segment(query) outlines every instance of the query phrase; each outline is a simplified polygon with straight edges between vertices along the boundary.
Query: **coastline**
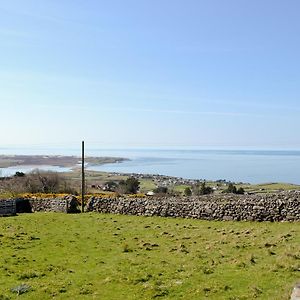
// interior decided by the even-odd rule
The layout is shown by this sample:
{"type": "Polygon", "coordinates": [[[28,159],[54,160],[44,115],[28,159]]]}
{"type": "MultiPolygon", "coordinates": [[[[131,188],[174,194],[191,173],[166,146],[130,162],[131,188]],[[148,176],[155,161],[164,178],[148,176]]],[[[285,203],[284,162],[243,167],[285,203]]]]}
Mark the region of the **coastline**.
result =
{"type": "MultiPolygon", "coordinates": [[[[52,155],[0,155],[0,168],[4,168],[28,166],[37,166],[35,167],[44,166],[49,166],[67,168],[75,168],[81,162],[81,158],[77,156],[52,155]]],[[[111,163],[117,163],[129,160],[127,158],[117,157],[98,157],[90,156],[92,157],[87,156],[85,159],[86,165],[89,166],[101,165],[111,163]]]]}
{"type": "MultiPolygon", "coordinates": [[[[86,182],[89,190],[96,193],[102,191],[98,187],[105,186],[105,182],[125,180],[128,177],[132,176],[138,179],[141,184],[141,191],[145,193],[153,190],[158,187],[165,187],[170,191],[177,193],[183,193],[185,188],[194,186],[202,182],[204,182],[213,189],[215,193],[222,193],[229,183],[233,183],[238,188],[243,188],[247,194],[256,193],[265,193],[296,190],[300,190],[300,185],[291,183],[287,181],[269,181],[267,180],[256,183],[250,183],[246,181],[238,180],[231,180],[224,176],[225,179],[210,179],[209,177],[195,178],[187,178],[184,176],[175,176],[166,174],[159,170],[155,173],[143,172],[128,172],[123,167],[123,163],[120,171],[101,170],[100,166],[115,166],[117,168],[116,164],[126,162],[130,164],[137,162],[133,159],[118,157],[106,156],[102,157],[98,156],[88,156],[85,158],[86,164],[86,182]]],[[[0,155],[0,177],[7,177],[12,176],[17,172],[27,173],[37,169],[64,173],[69,180],[79,186],[81,173],[81,158],[77,156],[67,155],[0,155]]]]}
{"type": "MultiPolygon", "coordinates": [[[[226,153],[218,154],[200,151],[185,152],[177,151],[145,151],[140,152],[133,151],[125,152],[119,150],[106,152],[102,151],[96,152],[90,152],[91,156],[86,156],[86,172],[97,175],[103,173],[103,177],[109,180],[111,177],[122,178],[130,176],[134,176],[143,180],[160,182],[159,178],[163,181],[173,181],[184,185],[193,184],[198,181],[204,181],[215,184],[220,183],[231,182],[240,185],[255,186],[259,189],[264,190],[290,190],[299,189],[299,181],[300,175],[297,166],[300,165],[300,153],[295,156],[288,152],[285,157],[281,151],[280,157],[274,157],[274,152],[266,153],[260,157],[258,154],[245,156],[247,152],[226,153]]],[[[4,177],[14,175],[16,171],[27,173],[38,168],[42,170],[67,173],[70,178],[79,178],[81,157],[77,155],[70,154],[66,151],[63,155],[56,154],[56,155],[40,154],[0,154],[0,176],[4,177]]]]}

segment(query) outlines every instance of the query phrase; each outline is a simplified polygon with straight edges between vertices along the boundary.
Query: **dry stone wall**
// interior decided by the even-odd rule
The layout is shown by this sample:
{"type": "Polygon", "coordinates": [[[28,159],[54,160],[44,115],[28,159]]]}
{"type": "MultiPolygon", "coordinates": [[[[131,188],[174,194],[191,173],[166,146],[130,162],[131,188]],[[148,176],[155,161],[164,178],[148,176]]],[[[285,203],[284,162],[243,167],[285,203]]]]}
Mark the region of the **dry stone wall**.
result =
{"type": "Polygon", "coordinates": [[[16,207],[17,213],[30,212],[62,212],[66,213],[77,212],[78,201],[74,196],[70,195],[64,197],[50,198],[22,198],[16,199],[16,207]]]}
{"type": "MultiPolygon", "coordinates": [[[[252,221],[300,221],[300,191],[295,191],[291,192],[284,192],[272,194],[240,195],[227,194],[221,195],[212,195],[196,197],[158,197],[132,198],[128,197],[104,198],[91,197],[88,201],[85,210],[90,211],[105,213],[152,216],[191,218],[207,220],[234,220],[239,221],[243,220],[252,221]]],[[[50,211],[70,213],[71,212],[78,212],[78,202],[75,196],[69,196],[53,198],[23,198],[15,199],[16,213],[29,212],[50,211]]]]}
{"type": "Polygon", "coordinates": [[[280,193],[259,195],[214,195],[195,197],[168,197],[154,198],[150,197],[144,198],[129,198],[121,197],[113,199],[109,198],[100,198],[94,197],[90,198],[86,206],[86,211],[94,211],[105,213],[152,216],[191,218],[209,220],[228,220],[267,221],[300,221],[300,192],[284,192],[280,193]]]}

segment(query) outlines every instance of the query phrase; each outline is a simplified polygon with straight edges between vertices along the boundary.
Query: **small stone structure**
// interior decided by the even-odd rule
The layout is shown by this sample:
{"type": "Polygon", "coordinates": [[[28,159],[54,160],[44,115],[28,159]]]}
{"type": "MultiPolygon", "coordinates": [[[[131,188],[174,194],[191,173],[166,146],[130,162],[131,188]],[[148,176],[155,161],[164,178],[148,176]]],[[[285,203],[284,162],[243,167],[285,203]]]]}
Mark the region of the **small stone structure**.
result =
{"type": "Polygon", "coordinates": [[[9,200],[1,200],[0,198],[0,216],[9,216],[16,215],[16,201],[11,199],[9,200]]]}
{"type": "Polygon", "coordinates": [[[70,195],[66,195],[68,196],[53,198],[44,198],[40,197],[30,198],[20,198],[16,199],[16,213],[43,212],[54,212],[73,213],[78,212],[78,201],[75,196],[70,195]]]}
{"type": "Polygon", "coordinates": [[[44,211],[61,212],[67,213],[76,212],[78,204],[78,202],[77,198],[71,195],[69,195],[62,198],[55,198],[45,199],[41,198],[37,199],[30,199],[29,202],[32,209],[32,212],[44,211]]]}
{"type": "Polygon", "coordinates": [[[152,216],[172,217],[191,218],[209,220],[234,220],[239,221],[243,220],[250,221],[300,221],[300,191],[294,191],[292,192],[285,192],[270,194],[242,195],[225,194],[219,195],[211,195],[195,197],[164,197],[156,198],[152,197],[138,198],[131,198],[121,197],[112,199],[110,198],[101,198],[91,197],[86,206],[86,211],[95,211],[103,213],[109,213],[135,215],[152,216]]]}

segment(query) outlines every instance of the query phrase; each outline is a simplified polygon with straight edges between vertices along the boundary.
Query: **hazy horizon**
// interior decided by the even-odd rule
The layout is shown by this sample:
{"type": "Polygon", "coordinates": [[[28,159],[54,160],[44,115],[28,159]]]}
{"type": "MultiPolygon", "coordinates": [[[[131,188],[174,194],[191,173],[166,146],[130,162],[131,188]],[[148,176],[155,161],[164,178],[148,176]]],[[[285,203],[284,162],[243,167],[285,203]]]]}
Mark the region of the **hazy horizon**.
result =
{"type": "MultiPolygon", "coordinates": [[[[298,148],[283,148],[276,147],[272,148],[268,147],[229,147],[192,146],[136,146],[117,146],[113,147],[107,146],[96,146],[92,144],[85,143],[86,150],[110,150],[114,151],[129,150],[149,150],[183,151],[259,151],[279,152],[281,151],[285,152],[296,151],[296,152],[300,151],[300,147],[298,148]]],[[[7,145],[0,145],[0,156],[2,151],[6,149],[13,151],[14,149],[25,150],[65,150],[63,149],[81,151],[81,141],[79,141],[77,145],[73,144],[69,144],[57,145],[53,146],[48,144],[40,145],[32,144],[34,145],[13,145],[15,144],[7,145]]]]}

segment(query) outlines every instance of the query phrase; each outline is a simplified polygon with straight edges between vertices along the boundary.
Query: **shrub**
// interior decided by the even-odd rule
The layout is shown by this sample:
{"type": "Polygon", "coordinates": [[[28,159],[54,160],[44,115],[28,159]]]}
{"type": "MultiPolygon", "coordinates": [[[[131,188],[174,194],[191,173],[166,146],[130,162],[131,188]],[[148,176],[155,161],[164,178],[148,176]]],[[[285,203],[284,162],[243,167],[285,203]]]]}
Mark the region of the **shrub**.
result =
{"type": "Polygon", "coordinates": [[[197,195],[204,195],[213,193],[213,189],[211,187],[207,186],[206,186],[205,182],[203,182],[199,185],[201,186],[197,185],[194,188],[194,194],[197,195]]]}
{"type": "Polygon", "coordinates": [[[46,193],[57,193],[59,192],[60,178],[58,174],[59,173],[50,172],[44,173],[46,172],[41,172],[38,170],[34,170],[36,171],[31,172],[26,178],[25,182],[26,190],[31,193],[39,193],[37,192],[46,193]]]}
{"type": "Polygon", "coordinates": [[[25,175],[25,173],[17,171],[14,176],[15,177],[24,177],[25,175]]]}
{"type": "Polygon", "coordinates": [[[140,183],[137,179],[133,177],[130,177],[126,179],[126,181],[123,180],[119,182],[119,184],[116,190],[121,194],[135,194],[138,192],[140,183]]]}
{"type": "Polygon", "coordinates": [[[238,188],[236,193],[239,194],[244,194],[245,192],[245,191],[241,186],[239,189],[238,188]]]}
{"type": "Polygon", "coordinates": [[[192,194],[192,190],[188,187],[187,186],[184,190],[184,195],[187,196],[191,196],[192,194]]]}
{"type": "Polygon", "coordinates": [[[4,191],[9,192],[13,195],[24,193],[66,193],[73,194],[76,192],[71,187],[69,183],[62,174],[55,172],[45,171],[41,171],[37,169],[26,175],[22,175],[22,172],[17,172],[15,176],[12,177],[8,180],[2,181],[0,188],[4,191]]]}
{"type": "Polygon", "coordinates": [[[159,194],[167,194],[168,192],[168,188],[166,187],[159,186],[161,187],[156,187],[158,188],[154,189],[154,193],[159,194]]]}
{"type": "Polygon", "coordinates": [[[117,188],[118,184],[114,181],[107,181],[104,186],[106,191],[110,191],[114,192],[117,188]]]}
{"type": "Polygon", "coordinates": [[[230,182],[227,188],[227,193],[236,193],[237,191],[236,186],[235,186],[231,183],[230,182]]]}
{"type": "Polygon", "coordinates": [[[244,194],[245,192],[243,188],[241,186],[238,190],[232,183],[229,183],[227,189],[224,190],[223,193],[227,193],[240,194],[244,194]]]}

